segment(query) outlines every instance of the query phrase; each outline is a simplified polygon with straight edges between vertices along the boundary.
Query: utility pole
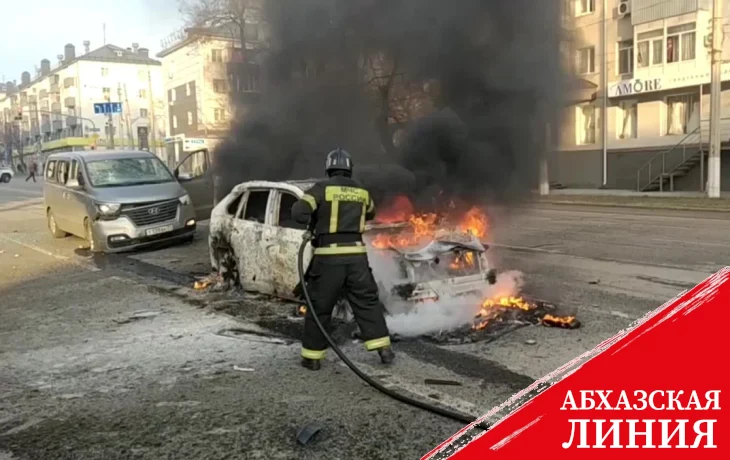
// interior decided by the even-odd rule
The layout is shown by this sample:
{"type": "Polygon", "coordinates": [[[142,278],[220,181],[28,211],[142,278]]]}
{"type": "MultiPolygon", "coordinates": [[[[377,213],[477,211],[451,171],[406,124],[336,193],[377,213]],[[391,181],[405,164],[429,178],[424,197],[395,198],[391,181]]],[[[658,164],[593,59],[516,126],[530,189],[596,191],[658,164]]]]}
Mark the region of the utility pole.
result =
{"type": "Polygon", "coordinates": [[[126,118],[127,134],[130,141],[130,148],[135,150],[135,145],[134,138],[132,130],[132,126],[130,109],[127,90],[127,86],[128,85],[124,84],[124,103],[126,107],[126,118]]]}
{"type": "Polygon", "coordinates": [[[607,184],[607,142],[608,134],[607,132],[608,126],[608,52],[607,46],[608,40],[608,18],[607,14],[608,10],[608,0],[603,0],[602,41],[602,70],[601,74],[602,80],[602,96],[603,94],[601,121],[602,121],[602,159],[603,163],[602,168],[602,184],[605,188],[607,184]]]}
{"type": "Polygon", "coordinates": [[[151,75],[151,71],[148,66],[148,87],[149,119],[149,124],[151,127],[149,135],[150,135],[150,149],[155,155],[159,157],[159,153],[157,149],[156,137],[157,133],[155,110],[155,103],[153,95],[152,79],[151,75]]]}
{"type": "Polygon", "coordinates": [[[711,75],[710,121],[710,148],[708,162],[708,180],[707,195],[711,198],[719,198],[721,189],[720,184],[721,180],[721,146],[720,129],[721,107],[721,79],[723,31],[722,14],[722,0],[713,0],[711,75]]]}
{"type": "MultiPolygon", "coordinates": [[[[126,140],[122,138],[125,136],[124,131],[124,110],[122,107],[122,111],[119,115],[120,145],[121,149],[126,147],[126,140]]],[[[117,94],[119,103],[122,104],[122,88],[120,82],[118,82],[118,87],[117,94]]]]}
{"type": "Polygon", "coordinates": [[[103,23],[103,45],[106,45],[106,25],[107,24],[103,23]]]}

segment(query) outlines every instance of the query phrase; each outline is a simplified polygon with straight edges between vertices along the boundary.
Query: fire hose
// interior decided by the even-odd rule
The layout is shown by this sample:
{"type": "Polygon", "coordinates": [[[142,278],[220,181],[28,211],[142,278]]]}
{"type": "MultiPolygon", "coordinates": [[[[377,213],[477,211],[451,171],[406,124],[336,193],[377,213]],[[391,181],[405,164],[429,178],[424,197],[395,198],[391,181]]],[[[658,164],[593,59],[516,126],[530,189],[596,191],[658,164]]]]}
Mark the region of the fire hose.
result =
{"type": "MultiPolygon", "coordinates": [[[[298,253],[298,272],[307,307],[308,312],[311,312],[312,317],[325,338],[329,346],[337,355],[358,377],[369,385],[387,396],[406,404],[462,423],[469,424],[476,422],[478,418],[445,409],[406,396],[387,388],[363,372],[344,354],[331,337],[318,317],[307,288],[304,264],[304,253],[307,245],[312,239],[310,232],[306,232],[298,253]]],[[[476,425],[486,431],[490,426],[485,422],[476,425]]]]}

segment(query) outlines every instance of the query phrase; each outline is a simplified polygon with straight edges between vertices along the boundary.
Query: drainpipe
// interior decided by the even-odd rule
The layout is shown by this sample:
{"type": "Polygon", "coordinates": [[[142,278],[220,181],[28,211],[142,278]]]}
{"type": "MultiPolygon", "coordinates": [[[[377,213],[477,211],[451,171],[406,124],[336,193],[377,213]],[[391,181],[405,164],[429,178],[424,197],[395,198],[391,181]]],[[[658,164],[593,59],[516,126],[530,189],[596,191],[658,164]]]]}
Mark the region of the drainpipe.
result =
{"type": "Polygon", "coordinates": [[[603,54],[602,65],[602,86],[603,90],[602,119],[602,157],[603,163],[602,170],[603,174],[602,183],[605,188],[607,184],[607,139],[608,135],[607,131],[608,123],[607,117],[608,113],[608,56],[607,42],[608,0],[603,0],[602,43],[602,50],[603,54]]]}

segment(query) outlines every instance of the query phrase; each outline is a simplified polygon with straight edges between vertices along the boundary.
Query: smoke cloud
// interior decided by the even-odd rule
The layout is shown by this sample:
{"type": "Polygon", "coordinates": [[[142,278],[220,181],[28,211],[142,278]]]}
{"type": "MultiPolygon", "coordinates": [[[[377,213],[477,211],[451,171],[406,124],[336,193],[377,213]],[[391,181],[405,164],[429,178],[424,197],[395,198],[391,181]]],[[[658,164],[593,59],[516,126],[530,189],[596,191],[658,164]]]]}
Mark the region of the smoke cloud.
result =
{"type": "MultiPolygon", "coordinates": [[[[449,298],[443,298],[436,302],[425,304],[387,316],[386,320],[390,331],[404,337],[414,337],[451,330],[468,325],[473,324],[475,317],[480,310],[480,306],[485,298],[495,298],[518,295],[523,284],[523,276],[521,272],[515,271],[499,273],[496,284],[486,287],[481,296],[469,296],[449,298]]],[[[394,305],[390,303],[385,305],[389,311],[393,311],[394,305]]]]}
{"type": "Polygon", "coordinates": [[[262,93],[255,101],[242,96],[239,104],[242,114],[228,138],[216,151],[216,168],[224,194],[238,182],[255,179],[281,180],[322,177],[325,154],[334,147],[346,148],[354,158],[357,176],[379,201],[402,193],[411,196],[419,208],[431,207],[442,199],[473,204],[503,203],[523,197],[537,185],[537,172],[547,123],[556,120],[563,98],[565,78],[561,70],[559,0],[462,0],[453,3],[440,0],[268,0],[265,15],[272,29],[270,50],[260,56],[262,93]]]}

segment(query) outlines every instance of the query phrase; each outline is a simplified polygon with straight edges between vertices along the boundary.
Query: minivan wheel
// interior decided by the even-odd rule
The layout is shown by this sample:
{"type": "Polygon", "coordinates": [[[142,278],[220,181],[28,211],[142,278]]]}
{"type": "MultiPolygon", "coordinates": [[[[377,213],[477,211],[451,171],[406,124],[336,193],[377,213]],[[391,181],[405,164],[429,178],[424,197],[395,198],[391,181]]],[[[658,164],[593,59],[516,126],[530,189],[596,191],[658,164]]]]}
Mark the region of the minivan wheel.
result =
{"type": "Polygon", "coordinates": [[[86,218],[84,222],[85,235],[85,239],[89,246],[89,251],[93,253],[99,252],[97,246],[93,237],[91,222],[89,218],[86,218]]]}
{"type": "Polygon", "coordinates": [[[55,217],[51,211],[49,210],[47,214],[48,226],[49,230],[53,237],[58,239],[66,237],[68,234],[58,228],[57,223],[55,217]]]}
{"type": "Polygon", "coordinates": [[[11,175],[6,173],[1,176],[0,177],[0,182],[3,183],[9,183],[11,180],[11,175]]]}

